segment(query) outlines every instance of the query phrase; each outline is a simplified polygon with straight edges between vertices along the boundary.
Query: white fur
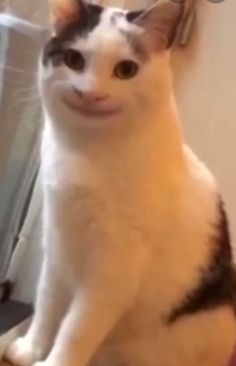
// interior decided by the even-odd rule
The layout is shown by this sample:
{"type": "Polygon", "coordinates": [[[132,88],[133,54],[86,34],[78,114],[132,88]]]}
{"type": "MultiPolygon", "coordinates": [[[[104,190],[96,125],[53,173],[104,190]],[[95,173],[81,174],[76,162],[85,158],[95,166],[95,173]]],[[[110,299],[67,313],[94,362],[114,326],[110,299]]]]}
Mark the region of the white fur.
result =
{"type": "Polygon", "coordinates": [[[79,39],[70,46],[88,53],[90,65],[86,72],[77,76],[65,67],[60,67],[45,78],[41,77],[41,88],[46,114],[42,148],[42,183],[44,191],[44,234],[45,260],[39,287],[34,320],[26,336],[12,344],[7,353],[8,359],[23,366],[48,356],[42,364],[46,366],[84,366],[88,364],[99,366],[117,366],[123,363],[129,366],[220,366],[227,365],[235,340],[235,322],[232,310],[226,307],[183,318],[169,327],[162,319],[197,283],[200,275],[199,268],[206,264],[212,248],[209,239],[218,220],[217,207],[217,188],[211,174],[184,144],[172,93],[167,51],[151,57],[142,66],[135,79],[127,81],[111,79],[111,71],[114,64],[124,57],[135,58],[129,45],[115,28],[109,27],[110,10],[104,14],[103,21],[89,36],[86,41],[79,39]],[[60,86],[75,83],[85,91],[95,87],[107,93],[122,106],[121,114],[105,122],[101,119],[91,122],[65,107],[60,98],[60,86]]]}

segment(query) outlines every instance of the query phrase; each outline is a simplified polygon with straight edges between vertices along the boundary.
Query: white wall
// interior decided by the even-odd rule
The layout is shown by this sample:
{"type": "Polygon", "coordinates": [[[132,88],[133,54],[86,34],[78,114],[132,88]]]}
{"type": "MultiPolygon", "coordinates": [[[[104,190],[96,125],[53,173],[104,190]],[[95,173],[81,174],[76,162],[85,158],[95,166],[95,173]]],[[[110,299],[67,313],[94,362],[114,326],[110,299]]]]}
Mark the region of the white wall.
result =
{"type": "MultiPolygon", "coordinates": [[[[173,51],[173,64],[176,95],[183,121],[187,141],[195,151],[207,164],[217,178],[227,204],[234,241],[236,237],[236,129],[236,22],[235,18],[236,10],[236,0],[227,0],[218,4],[213,4],[205,0],[199,0],[197,15],[197,25],[190,44],[187,49],[173,51]]],[[[35,284],[37,279],[40,259],[39,238],[39,229],[35,226],[31,238],[31,249],[27,252],[18,282],[16,295],[27,301],[33,299],[35,284]]]]}
{"type": "Polygon", "coordinates": [[[173,53],[173,62],[176,94],[185,129],[186,140],[200,157],[206,162],[217,178],[225,199],[231,223],[231,229],[235,244],[236,234],[236,16],[236,0],[226,0],[221,3],[213,4],[206,0],[196,0],[200,2],[197,7],[197,20],[196,29],[189,47],[185,51],[178,50],[173,53]]]}

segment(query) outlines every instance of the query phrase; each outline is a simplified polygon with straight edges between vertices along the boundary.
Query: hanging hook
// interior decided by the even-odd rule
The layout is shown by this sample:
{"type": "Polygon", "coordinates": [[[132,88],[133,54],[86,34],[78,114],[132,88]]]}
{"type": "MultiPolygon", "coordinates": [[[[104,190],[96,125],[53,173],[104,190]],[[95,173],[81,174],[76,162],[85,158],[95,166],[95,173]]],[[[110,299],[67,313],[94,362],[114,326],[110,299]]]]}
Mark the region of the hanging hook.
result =
{"type": "Polygon", "coordinates": [[[195,6],[195,0],[186,0],[185,9],[184,14],[181,21],[178,33],[177,44],[178,46],[182,47],[186,47],[188,44],[192,33],[196,15],[195,6]]]}

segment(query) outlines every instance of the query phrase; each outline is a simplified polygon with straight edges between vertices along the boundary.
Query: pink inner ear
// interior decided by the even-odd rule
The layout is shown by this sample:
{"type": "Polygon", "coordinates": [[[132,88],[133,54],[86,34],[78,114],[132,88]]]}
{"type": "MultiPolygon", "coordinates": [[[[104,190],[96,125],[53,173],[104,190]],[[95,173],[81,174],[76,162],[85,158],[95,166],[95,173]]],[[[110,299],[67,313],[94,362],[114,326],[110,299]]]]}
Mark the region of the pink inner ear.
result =
{"type": "Polygon", "coordinates": [[[64,28],[67,25],[79,19],[79,1],[75,0],[49,0],[50,12],[51,23],[53,27],[56,31],[57,32],[64,28]]]}
{"type": "Polygon", "coordinates": [[[183,10],[183,3],[177,3],[171,2],[174,0],[160,0],[140,16],[135,22],[145,30],[144,36],[146,41],[153,48],[157,51],[164,50],[170,46],[176,33],[178,24],[182,14],[183,10]]]}

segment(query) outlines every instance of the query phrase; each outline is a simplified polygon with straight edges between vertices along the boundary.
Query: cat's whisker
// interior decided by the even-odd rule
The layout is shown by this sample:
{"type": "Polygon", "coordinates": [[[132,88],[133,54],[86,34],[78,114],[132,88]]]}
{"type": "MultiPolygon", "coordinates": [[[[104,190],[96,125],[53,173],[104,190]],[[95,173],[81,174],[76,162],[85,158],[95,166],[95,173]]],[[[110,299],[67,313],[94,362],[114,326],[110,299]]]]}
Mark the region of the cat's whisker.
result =
{"type": "Polygon", "coordinates": [[[31,96],[23,98],[18,98],[16,99],[16,103],[21,102],[19,103],[30,102],[39,101],[39,98],[36,94],[35,96],[31,96]]]}
{"type": "Polygon", "coordinates": [[[16,91],[16,95],[17,99],[19,97],[21,98],[22,97],[26,99],[29,97],[30,99],[33,95],[33,97],[38,97],[39,99],[39,92],[38,94],[37,90],[33,89],[32,90],[28,89],[30,90],[18,90],[16,91]]]}
{"type": "MultiPolygon", "coordinates": [[[[35,78],[35,75],[32,76],[34,77],[27,77],[27,80],[19,78],[9,78],[7,77],[4,82],[4,84],[9,85],[13,85],[17,87],[15,88],[21,90],[32,89],[38,89],[37,84],[37,82],[35,78]]],[[[1,65],[0,67],[0,72],[1,70],[1,65]]]]}
{"type": "Polygon", "coordinates": [[[10,71],[16,72],[18,73],[22,73],[30,75],[31,74],[27,71],[23,69],[20,69],[13,67],[1,64],[0,63],[0,68],[10,71]]]}
{"type": "Polygon", "coordinates": [[[32,95],[32,94],[35,95],[39,96],[39,91],[35,84],[30,86],[24,87],[18,86],[18,88],[16,88],[16,91],[17,95],[21,95],[25,96],[29,94],[32,95]]]}
{"type": "Polygon", "coordinates": [[[37,87],[35,86],[29,86],[27,87],[19,87],[18,90],[20,92],[26,92],[24,93],[33,91],[37,92],[37,87]]]}

